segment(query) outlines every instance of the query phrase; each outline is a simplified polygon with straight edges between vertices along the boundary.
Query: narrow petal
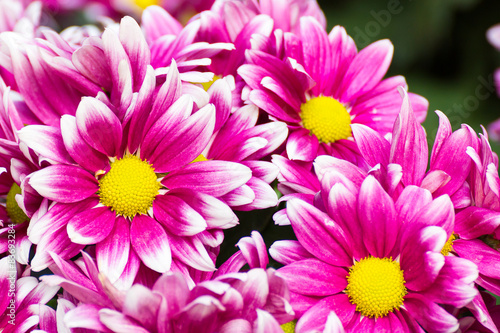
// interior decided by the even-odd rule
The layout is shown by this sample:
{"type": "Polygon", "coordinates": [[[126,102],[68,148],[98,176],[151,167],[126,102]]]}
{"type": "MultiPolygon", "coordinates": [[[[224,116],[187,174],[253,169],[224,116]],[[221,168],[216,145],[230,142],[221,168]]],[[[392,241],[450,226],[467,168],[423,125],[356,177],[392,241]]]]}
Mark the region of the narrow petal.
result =
{"type": "Polygon", "coordinates": [[[162,184],[171,189],[178,188],[187,188],[196,191],[200,191],[217,197],[225,194],[239,187],[247,182],[251,177],[251,170],[247,167],[243,165],[231,162],[219,161],[206,161],[201,163],[192,163],[179,170],[170,173],[162,180],[162,184]]]}
{"type": "Polygon", "coordinates": [[[155,218],[167,228],[172,233],[181,236],[191,236],[201,232],[207,228],[207,224],[205,220],[201,215],[182,199],[174,195],[167,193],[166,195],[157,197],[153,203],[153,210],[155,218]]]}
{"type": "Polygon", "coordinates": [[[304,129],[300,129],[291,132],[287,141],[286,148],[288,157],[292,160],[311,161],[318,156],[318,152],[319,142],[316,136],[310,134],[309,130],[304,129]]]}
{"type": "Polygon", "coordinates": [[[67,312],[67,313],[64,317],[64,324],[69,328],[85,328],[100,331],[107,332],[111,332],[107,327],[100,322],[99,315],[99,311],[102,307],[92,304],[83,304],[79,306],[67,312]]]}
{"type": "Polygon", "coordinates": [[[122,134],[122,127],[120,122],[116,115],[102,102],[94,98],[84,97],[80,103],[76,112],[76,122],[79,133],[91,147],[102,153],[112,157],[117,155],[121,144],[122,134]]]}
{"type": "Polygon", "coordinates": [[[25,144],[39,155],[41,159],[47,159],[53,163],[74,164],[74,162],[67,150],[62,139],[60,129],[56,127],[52,127],[41,125],[31,125],[22,128],[18,133],[19,140],[25,144]]]}
{"type": "Polygon", "coordinates": [[[84,211],[76,215],[69,221],[67,229],[68,235],[73,242],[81,244],[96,244],[107,238],[114,226],[116,215],[109,207],[103,207],[98,207],[84,211]]]}
{"type": "Polygon", "coordinates": [[[309,252],[314,255],[319,259],[332,265],[345,266],[352,266],[352,258],[347,249],[348,249],[343,231],[339,226],[324,213],[311,205],[298,199],[293,198],[288,201],[287,206],[287,212],[295,233],[302,246],[309,252]],[[317,244],[323,244],[319,247],[317,244]]]}
{"type": "Polygon", "coordinates": [[[105,169],[109,164],[107,156],[89,146],[81,135],[77,128],[75,117],[70,115],[63,115],[61,118],[61,132],[64,144],[68,152],[75,161],[84,168],[94,172],[105,169]]]}
{"type": "Polygon", "coordinates": [[[101,309],[99,312],[99,319],[101,322],[103,324],[113,332],[132,333],[148,333],[149,331],[141,327],[134,321],[125,315],[121,313],[114,310],[108,309],[101,309]]]}
{"type": "Polygon", "coordinates": [[[397,238],[401,223],[396,217],[396,212],[393,201],[388,194],[384,191],[379,183],[372,176],[368,176],[361,186],[358,202],[358,214],[361,227],[363,231],[363,238],[365,246],[371,255],[382,258],[388,256],[396,243],[397,238]]]}
{"type": "Polygon", "coordinates": [[[371,90],[375,85],[379,83],[387,71],[391,62],[394,50],[394,47],[390,41],[386,39],[371,44],[359,52],[352,61],[344,77],[342,88],[342,101],[348,102],[358,97],[371,90]]]}
{"type": "Polygon", "coordinates": [[[130,249],[130,223],[123,217],[117,217],[115,220],[113,229],[107,238],[96,244],[96,254],[97,264],[100,272],[107,276],[111,283],[115,283],[124,271],[128,261],[130,249]]]}
{"type": "Polygon", "coordinates": [[[304,295],[313,296],[328,296],[336,294],[344,290],[347,286],[347,279],[348,271],[344,268],[333,266],[316,259],[308,259],[295,262],[278,269],[279,275],[285,279],[291,291],[304,295]]]}
{"type": "Polygon", "coordinates": [[[401,165],[403,169],[403,176],[402,180],[405,185],[420,185],[426,171],[428,156],[428,149],[425,131],[421,125],[417,122],[405,90],[400,89],[403,95],[403,103],[401,107],[401,111],[396,120],[394,125],[392,143],[390,154],[390,162],[401,165]]]}
{"type": "Polygon", "coordinates": [[[404,303],[405,308],[407,308],[409,315],[416,319],[416,320],[422,327],[428,331],[433,331],[437,328],[439,328],[441,332],[455,332],[459,327],[458,321],[454,316],[450,314],[440,306],[432,302],[431,302],[421,295],[412,293],[407,295],[405,298],[404,303]]]}
{"type": "Polygon", "coordinates": [[[153,219],[148,216],[142,215],[136,215],[132,221],[130,236],[132,245],[137,254],[146,266],[158,272],[163,273],[170,269],[171,263],[171,252],[169,242],[165,230],[153,219]]]}
{"type": "Polygon", "coordinates": [[[83,200],[89,197],[98,191],[98,187],[97,180],[90,173],[79,167],[66,165],[51,165],[32,174],[29,183],[40,195],[54,201],[64,203],[71,203],[83,200]]]}

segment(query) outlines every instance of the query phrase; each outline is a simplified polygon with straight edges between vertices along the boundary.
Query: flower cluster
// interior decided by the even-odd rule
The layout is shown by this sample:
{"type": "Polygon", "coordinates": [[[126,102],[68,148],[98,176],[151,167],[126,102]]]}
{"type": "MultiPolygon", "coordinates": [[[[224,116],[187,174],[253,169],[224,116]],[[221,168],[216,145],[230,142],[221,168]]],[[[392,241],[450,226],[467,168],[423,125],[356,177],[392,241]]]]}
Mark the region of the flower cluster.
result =
{"type": "MultiPolygon", "coordinates": [[[[87,2],[47,1],[0,1],[0,20],[0,220],[0,331],[5,332],[425,332],[499,332],[500,312],[492,295],[500,295],[500,182],[497,156],[491,149],[486,131],[478,135],[468,124],[454,131],[445,115],[438,111],[439,126],[431,153],[422,123],[427,116],[428,101],[409,91],[404,76],[386,77],[395,49],[389,40],[379,40],[360,50],[341,25],[327,32],[325,16],[315,0],[220,0],[198,3],[134,1],[87,2]],[[239,250],[225,261],[220,254],[245,211],[272,210],[275,223],[295,236],[269,244],[257,230],[237,243],[239,250]],[[79,8],[101,25],[73,26],[60,32],[42,24],[42,11],[59,11],[60,15],[79,8]],[[197,14],[186,20],[187,11],[197,14]]],[[[263,230],[264,221],[255,221],[254,228],[263,230]]]]}

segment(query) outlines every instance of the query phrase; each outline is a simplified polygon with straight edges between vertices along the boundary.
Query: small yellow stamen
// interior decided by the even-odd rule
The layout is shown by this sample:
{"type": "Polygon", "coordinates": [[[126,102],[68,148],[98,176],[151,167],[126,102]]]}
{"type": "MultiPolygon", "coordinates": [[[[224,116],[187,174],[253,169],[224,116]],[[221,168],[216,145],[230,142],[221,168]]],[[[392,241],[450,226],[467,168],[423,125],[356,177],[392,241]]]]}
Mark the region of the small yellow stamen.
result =
{"type": "Polygon", "coordinates": [[[281,325],[281,327],[284,333],[295,333],[295,329],[297,321],[295,320],[294,320],[287,323],[281,325]]]}
{"type": "Polygon", "coordinates": [[[354,264],[350,269],[347,277],[348,285],[345,292],[348,296],[351,303],[356,305],[356,310],[364,316],[378,318],[386,316],[389,313],[399,309],[403,303],[403,298],[407,293],[404,277],[399,262],[392,260],[392,258],[385,258],[367,257],[354,264]]]}
{"type": "Polygon", "coordinates": [[[158,194],[161,185],[152,165],[145,161],[134,155],[127,155],[122,158],[118,159],[111,163],[111,168],[99,181],[99,189],[98,194],[102,204],[109,207],[119,215],[131,218],[138,214],[147,214],[148,209],[152,206],[153,201],[158,194]]]}
{"type": "Polygon", "coordinates": [[[21,189],[15,182],[9,191],[7,195],[6,202],[6,208],[7,214],[11,220],[15,224],[20,224],[24,222],[29,220],[28,216],[26,215],[24,211],[20,208],[15,199],[16,194],[21,194],[21,189]]]}
{"type": "Polygon", "coordinates": [[[352,136],[350,124],[351,124],[351,117],[344,105],[335,99],[330,97],[320,96],[311,99],[301,105],[301,112],[300,114],[303,126],[316,136],[320,142],[331,143],[342,139],[346,139],[352,136]]]}
{"type": "Polygon", "coordinates": [[[447,256],[453,249],[453,241],[457,238],[455,234],[452,233],[451,235],[443,247],[443,248],[441,251],[441,253],[445,256],[447,256]]]}

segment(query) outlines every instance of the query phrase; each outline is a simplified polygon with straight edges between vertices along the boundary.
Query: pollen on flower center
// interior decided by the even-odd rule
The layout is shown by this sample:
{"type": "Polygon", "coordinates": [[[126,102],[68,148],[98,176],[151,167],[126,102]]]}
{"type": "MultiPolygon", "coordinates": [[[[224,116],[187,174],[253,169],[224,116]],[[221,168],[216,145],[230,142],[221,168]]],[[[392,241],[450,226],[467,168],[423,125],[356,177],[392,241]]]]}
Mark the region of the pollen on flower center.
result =
{"type": "Polygon", "coordinates": [[[341,139],[348,139],[352,134],[350,125],[351,123],[351,117],[344,105],[335,99],[330,97],[320,96],[311,99],[301,105],[301,112],[300,114],[303,126],[310,131],[317,137],[320,142],[331,143],[341,139]]]}
{"type": "Polygon", "coordinates": [[[111,163],[111,168],[99,181],[99,189],[98,194],[102,204],[109,207],[119,215],[129,217],[133,217],[138,214],[146,214],[148,210],[152,205],[154,199],[159,192],[160,184],[151,164],[134,155],[127,155],[111,163]]]}
{"type": "Polygon", "coordinates": [[[16,194],[21,194],[21,189],[15,182],[9,191],[7,195],[6,202],[6,210],[9,217],[14,224],[19,224],[29,220],[28,216],[24,212],[17,203],[15,199],[16,194]]]}
{"type": "Polygon", "coordinates": [[[455,234],[452,233],[451,235],[443,247],[441,251],[441,253],[445,256],[447,256],[453,249],[453,241],[457,238],[455,234]]]}
{"type": "Polygon", "coordinates": [[[356,310],[364,316],[377,318],[385,316],[390,312],[400,308],[403,303],[403,298],[407,293],[403,272],[400,267],[399,263],[389,258],[385,258],[367,257],[354,264],[350,269],[347,277],[348,285],[345,291],[348,296],[351,303],[356,305],[356,310]]]}
{"type": "Polygon", "coordinates": [[[295,331],[297,320],[293,320],[289,322],[284,324],[280,325],[284,333],[294,333],[295,331]]]}

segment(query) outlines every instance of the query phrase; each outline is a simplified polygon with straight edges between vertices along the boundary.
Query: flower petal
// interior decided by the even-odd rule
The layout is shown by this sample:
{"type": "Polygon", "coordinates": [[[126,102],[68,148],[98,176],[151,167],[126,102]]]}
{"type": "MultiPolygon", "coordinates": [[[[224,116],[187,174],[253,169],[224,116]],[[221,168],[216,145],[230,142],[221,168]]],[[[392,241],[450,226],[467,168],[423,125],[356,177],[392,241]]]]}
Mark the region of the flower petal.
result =
{"type": "Polygon", "coordinates": [[[98,191],[98,187],[97,180],[90,173],[79,167],[64,165],[51,165],[32,174],[29,183],[40,195],[54,201],[64,203],[71,203],[80,201],[89,197],[98,191]]]}
{"type": "Polygon", "coordinates": [[[155,220],[148,216],[144,215],[136,215],[132,221],[130,236],[132,245],[137,254],[146,266],[158,272],[163,273],[170,269],[172,259],[170,245],[165,230],[155,220]]]}

